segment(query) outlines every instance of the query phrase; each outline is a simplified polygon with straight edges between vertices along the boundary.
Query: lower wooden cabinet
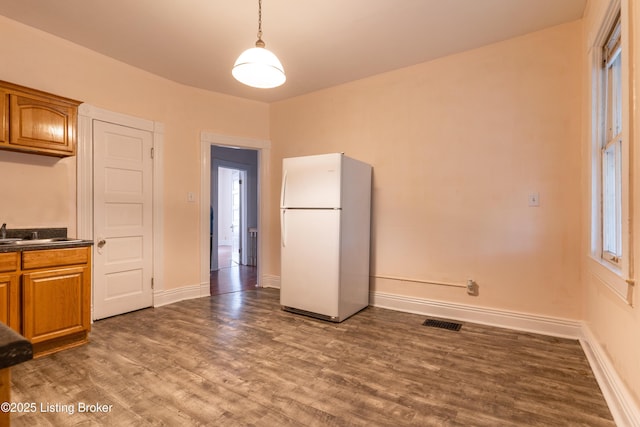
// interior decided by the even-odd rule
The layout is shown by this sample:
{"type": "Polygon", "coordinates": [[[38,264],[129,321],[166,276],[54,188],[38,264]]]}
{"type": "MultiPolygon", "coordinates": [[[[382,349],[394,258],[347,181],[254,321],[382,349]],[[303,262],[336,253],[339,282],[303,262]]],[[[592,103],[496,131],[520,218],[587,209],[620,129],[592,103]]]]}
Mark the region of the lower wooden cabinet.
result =
{"type": "Polygon", "coordinates": [[[91,286],[90,247],[54,249],[6,253],[0,253],[0,320],[30,340],[33,346],[34,357],[40,356],[86,343],[91,326],[91,286]]]}
{"type": "Polygon", "coordinates": [[[0,253],[0,321],[13,329],[17,332],[21,333],[20,315],[21,311],[19,289],[19,253],[0,253]]]}
{"type": "Polygon", "coordinates": [[[90,325],[90,273],[88,267],[68,268],[49,270],[23,274],[23,336],[31,341],[34,346],[34,353],[38,350],[45,351],[53,347],[38,344],[52,342],[56,348],[61,346],[68,347],[70,343],[80,344],[85,343],[90,325]],[[68,342],[69,337],[74,337],[73,342],[68,342]]]}
{"type": "Polygon", "coordinates": [[[20,303],[18,288],[19,290],[19,276],[16,274],[6,274],[0,273],[0,321],[10,327],[17,332],[20,332],[20,314],[19,301],[20,303]]]}

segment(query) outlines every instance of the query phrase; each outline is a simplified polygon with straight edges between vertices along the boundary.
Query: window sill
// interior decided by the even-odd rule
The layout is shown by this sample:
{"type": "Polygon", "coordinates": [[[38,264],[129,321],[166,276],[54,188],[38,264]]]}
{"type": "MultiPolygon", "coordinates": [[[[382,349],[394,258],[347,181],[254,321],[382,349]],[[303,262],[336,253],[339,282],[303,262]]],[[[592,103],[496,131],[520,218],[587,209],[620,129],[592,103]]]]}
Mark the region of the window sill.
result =
{"type": "Polygon", "coordinates": [[[632,305],[632,298],[633,282],[626,279],[623,276],[622,270],[601,259],[590,254],[589,258],[591,261],[589,264],[589,270],[616,295],[629,305],[632,305]]]}

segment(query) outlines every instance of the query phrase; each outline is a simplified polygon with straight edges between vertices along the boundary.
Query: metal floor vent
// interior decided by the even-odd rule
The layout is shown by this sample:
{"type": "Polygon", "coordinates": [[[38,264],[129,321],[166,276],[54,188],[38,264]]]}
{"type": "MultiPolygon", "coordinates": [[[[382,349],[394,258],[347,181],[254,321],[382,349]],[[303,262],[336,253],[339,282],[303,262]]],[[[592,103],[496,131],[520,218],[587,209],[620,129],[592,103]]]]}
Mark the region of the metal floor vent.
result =
{"type": "Polygon", "coordinates": [[[423,322],[423,326],[426,326],[444,329],[455,331],[459,331],[462,325],[461,323],[450,322],[432,319],[428,319],[423,322]]]}

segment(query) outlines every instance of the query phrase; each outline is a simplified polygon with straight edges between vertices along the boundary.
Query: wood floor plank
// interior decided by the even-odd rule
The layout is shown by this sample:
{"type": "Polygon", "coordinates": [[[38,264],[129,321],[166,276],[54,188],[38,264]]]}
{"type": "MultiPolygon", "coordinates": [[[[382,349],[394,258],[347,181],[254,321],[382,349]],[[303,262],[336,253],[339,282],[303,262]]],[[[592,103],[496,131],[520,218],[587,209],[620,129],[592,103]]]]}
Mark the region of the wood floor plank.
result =
{"type": "Polygon", "coordinates": [[[281,311],[278,290],[258,289],[186,301],[98,321],[93,325],[90,344],[14,366],[12,375],[13,401],[65,405],[77,408],[79,402],[112,405],[109,412],[41,412],[12,414],[13,426],[51,425],[186,426],[416,426],[614,426],[613,420],[578,341],[465,323],[458,332],[422,326],[423,316],[370,307],[339,325],[281,311]]]}

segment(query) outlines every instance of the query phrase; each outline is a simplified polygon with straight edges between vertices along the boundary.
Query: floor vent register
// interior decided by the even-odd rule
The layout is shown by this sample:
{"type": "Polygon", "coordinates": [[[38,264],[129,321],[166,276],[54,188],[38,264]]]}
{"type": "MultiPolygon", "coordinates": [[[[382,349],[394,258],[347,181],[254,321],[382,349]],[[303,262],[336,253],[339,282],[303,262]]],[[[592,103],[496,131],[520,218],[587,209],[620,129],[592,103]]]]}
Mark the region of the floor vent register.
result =
{"type": "Polygon", "coordinates": [[[456,331],[460,331],[462,324],[454,322],[443,321],[439,320],[432,319],[428,319],[423,322],[424,327],[425,326],[456,331]]]}

